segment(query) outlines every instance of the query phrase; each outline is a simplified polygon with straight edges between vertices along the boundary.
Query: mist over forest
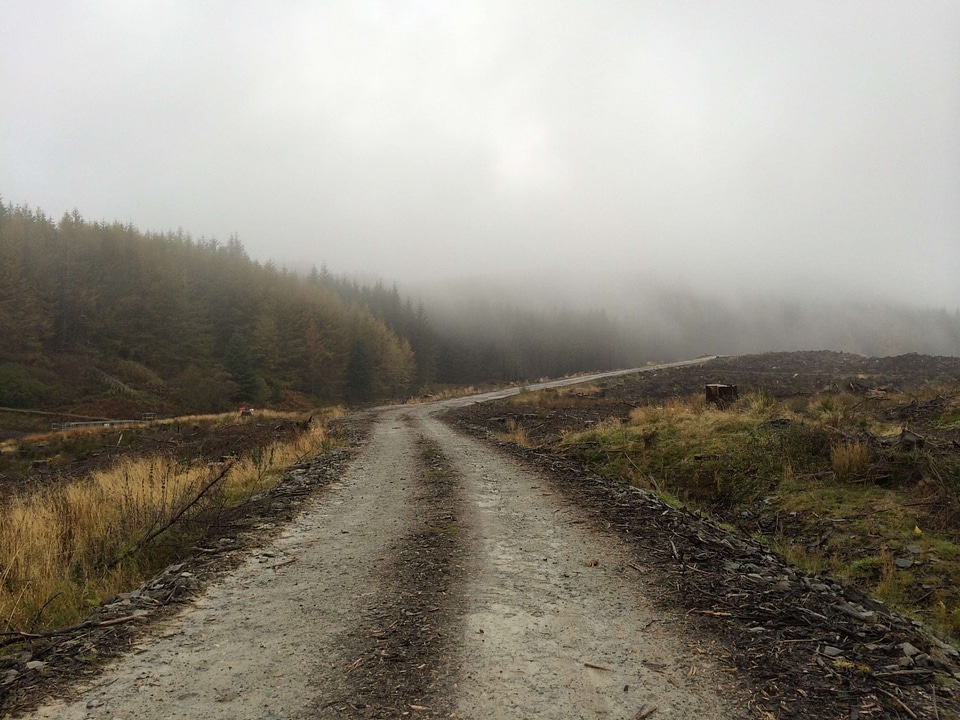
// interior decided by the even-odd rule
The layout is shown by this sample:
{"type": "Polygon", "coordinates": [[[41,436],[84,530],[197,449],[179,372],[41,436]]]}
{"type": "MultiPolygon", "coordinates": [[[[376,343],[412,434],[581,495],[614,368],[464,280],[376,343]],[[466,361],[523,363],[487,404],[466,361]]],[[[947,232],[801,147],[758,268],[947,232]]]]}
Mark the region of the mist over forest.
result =
{"type": "Polygon", "coordinates": [[[852,292],[817,293],[795,290],[745,291],[739,288],[697,287],[679,280],[671,284],[668,278],[624,274],[612,269],[608,276],[577,277],[537,276],[508,280],[475,278],[412,287],[424,298],[437,328],[456,337],[481,337],[493,342],[505,332],[519,332],[535,318],[554,325],[558,336],[574,329],[576,319],[590,318],[587,325],[609,337],[609,355],[623,363],[681,359],[710,354],[735,354],[822,349],[877,356],[917,353],[960,356],[960,308],[931,308],[873,294],[865,297],[852,292]]]}
{"type": "Polygon", "coordinates": [[[960,44],[960,4],[930,0],[805,4],[746,2],[443,2],[197,3],[77,4],[35,0],[6,4],[0,58],[0,184],[6,217],[0,271],[0,357],[17,392],[32,386],[46,404],[76,404],[107,389],[111,381],[178,407],[221,407],[237,402],[372,401],[430,392],[442,385],[513,381],[699,356],[820,348],[873,355],[960,354],[960,44]]]}
{"type": "Polygon", "coordinates": [[[960,355],[960,313],[887,302],[860,302],[842,299],[711,294],[649,278],[603,277],[568,279],[546,275],[402,286],[382,279],[361,281],[322,265],[296,271],[252,259],[238,236],[222,243],[177,233],[148,233],[126,224],[86,221],[77,210],[55,221],[38,209],[0,204],[0,407],[65,408],[97,417],[140,412],[209,412],[240,402],[304,407],[316,402],[366,403],[429,394],[444,386],[526,381],[707,355],[822,349],[877,355],[913,353],[960,355]]]}
{"type": "Polygon", "coordinates": [[[935,0],[818,3],[636,1],[599,4],[590,0],[462,3],[329,0],[319,3],[140,3],[123,5],[36,0],[5,5],[0,64],[0,190],[8,204],[38,206],[55,218],[66,212],[163,233],[180,228],[197,238],[240,239],[251,259],[304,273],[314,264],[368,285],[397,283],[404,297],[439,297],[430,308],[438,327],[490,337],[511,311],[606,313],[592,325],[616,324],[612,358],[685,355],[699,349],[732,352],[794,346],[829,346],[864,352],[957,351],[948,317],[960,306],[960,4],[935,0]],[[469,301],[445,298],[437,283],[478,290],[469,301]],[[457,307],[471,320],[448,319],[457,307]]]}

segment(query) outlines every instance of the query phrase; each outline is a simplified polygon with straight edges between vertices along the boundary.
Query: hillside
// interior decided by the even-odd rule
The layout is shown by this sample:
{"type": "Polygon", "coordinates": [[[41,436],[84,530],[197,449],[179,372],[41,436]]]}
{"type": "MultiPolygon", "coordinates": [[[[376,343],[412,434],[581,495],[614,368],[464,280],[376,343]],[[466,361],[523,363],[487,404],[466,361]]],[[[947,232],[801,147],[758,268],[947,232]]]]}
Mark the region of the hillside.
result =
{"type": "Polygon", "coordinates": [[[55,411],[58,417],[5,416],[3,427],[40,430],[61,419],[140,417],[144,413],[175,414],[222,411],[243,404],[293,409],[334,402],[357,404],[433,393],[444,386],[520,382],[714,353],[739,354],[761,350],[829,349],[873,355],[895,355],[911,352],[960,356],[960,311],[823,299],[808,303],[786,297],[733,301],[669,287],[664,279],[641,277],[625,286],[615,273],[609,278],[552,279],[466,280],[425,289],[417,302],[381,280],[366,284],[323,268],[299,272],[252,260],[237,236],[226,241],[195,239],[186,232],[150,233],[127,224],[86,221],[75,211],[55,222],[38,209],[0,204],[0,407],[55,411]]]}
{"type": "MultiPolygon", "coordinates": [[[[359,404],[431,391],[438,384],[471,384],[519,380],[627,365],[641,360],[637,352],[618,348],[623,329],[597,311],[539,312],[503,304],[474,306],[438,333],[429,318],[440,309],[436,304],[428,310],[379,281],[369,286],[322,269],[299,273],[251,260],[237,236],[226,242],[192,238],[188,233],[145,233],[128,224],[86,221],[75,211],[56,222],[39,210],[0,204],[0,407],[48,410],[90,418],[139,418],[142,413],[178,414],[222,411],[243,404],[292,408],[332,402],[359,404]]],[[[52,418],[38,417],[25,424],[20,417],[3,425],[42,430],[52,418]]]]}
{"type": "Polygon", "coordinates": [[[148,234],[128,225],[86,222],[76,212],[55,222],[37,210],[0,206],[0,406],[59,409],[90,416],[123,417],[148,412],[208,412],[226,409],[240,403],[299,405],[316,401],[363,401],[407,394],[418,367],[409,342],[390,330],[364,306],[346,301],[316,278],[307,278],[250,260],[238,238],[225,243],[194,239],[184,233],[148,234]]]}

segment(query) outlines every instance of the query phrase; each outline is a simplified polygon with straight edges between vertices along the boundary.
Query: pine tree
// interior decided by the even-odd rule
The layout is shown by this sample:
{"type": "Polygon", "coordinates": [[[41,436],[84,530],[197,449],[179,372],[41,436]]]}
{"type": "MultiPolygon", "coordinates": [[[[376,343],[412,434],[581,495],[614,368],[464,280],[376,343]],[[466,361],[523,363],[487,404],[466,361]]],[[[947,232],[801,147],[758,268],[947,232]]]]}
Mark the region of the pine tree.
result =
{"type": "Polygon", "coordinates": [[[224,354],[224,366],[238,389],[237,393],[232,399],[238,401],[251,401],[257,399],[258,381],[254,359],[244,334],[240,332],[234,332],[227,344],[224,354]]]}
{"type": "Polygon", "coordinates": [[[374,387],[374,367],[373,358],[369,348],[363,340],[359,338],[354,341],[351,351],[347,368],[346,383],[347,399],[352,402],[366,402],[372,398],[374,387]]]}

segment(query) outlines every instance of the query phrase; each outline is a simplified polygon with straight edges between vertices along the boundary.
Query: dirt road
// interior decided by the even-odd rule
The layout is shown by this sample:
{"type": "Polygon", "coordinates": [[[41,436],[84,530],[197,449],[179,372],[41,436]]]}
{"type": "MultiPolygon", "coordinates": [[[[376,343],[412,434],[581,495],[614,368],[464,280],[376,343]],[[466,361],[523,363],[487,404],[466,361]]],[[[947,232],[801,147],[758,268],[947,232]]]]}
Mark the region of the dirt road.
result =
{"type": "Polygon", "coordinates": [[[260,549],[232,573],[72,700],[42,707],[32,717],[68,719],[442,717],[477,718],[632,718],[742,717],[722,699],[724,677],[712,664],[712,649],[687,636],[673,618],[654,613],[640,560],[553,491],[543,479],[518,467],[512,459],[450,429],[434,417],[441,404],[379,409],[368,443],[343,478],[316,497],[270,547],[260,549]]]}

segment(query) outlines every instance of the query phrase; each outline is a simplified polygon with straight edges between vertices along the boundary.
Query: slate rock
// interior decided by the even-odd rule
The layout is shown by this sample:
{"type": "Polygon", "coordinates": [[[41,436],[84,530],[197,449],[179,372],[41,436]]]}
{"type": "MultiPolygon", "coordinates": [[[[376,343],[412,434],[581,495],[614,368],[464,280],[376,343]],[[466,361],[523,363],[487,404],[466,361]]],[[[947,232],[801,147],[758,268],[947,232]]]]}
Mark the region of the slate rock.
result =
{"type": "Polygon", "coordinates": [[[899,646],[903,653],[907,657],[913,657],[920,654],[922,652],[909,642],[903,642],[899,646]]]}

